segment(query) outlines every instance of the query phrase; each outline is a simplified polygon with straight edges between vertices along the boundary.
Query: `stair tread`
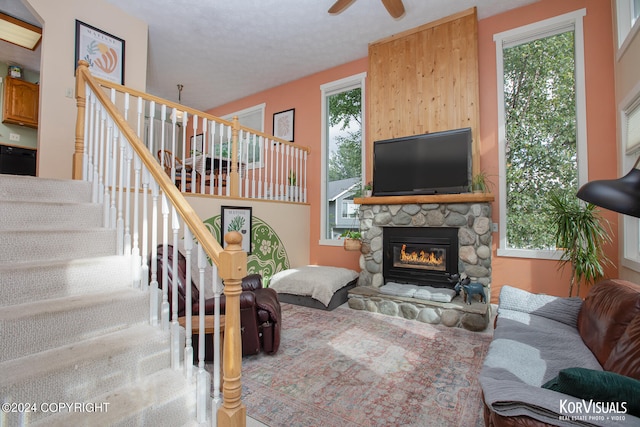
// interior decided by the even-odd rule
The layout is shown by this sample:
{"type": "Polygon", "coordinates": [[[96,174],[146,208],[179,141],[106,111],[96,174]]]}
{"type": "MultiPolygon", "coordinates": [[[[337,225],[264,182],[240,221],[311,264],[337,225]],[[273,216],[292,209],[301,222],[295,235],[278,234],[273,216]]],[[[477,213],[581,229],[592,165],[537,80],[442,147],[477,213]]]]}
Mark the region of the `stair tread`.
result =
{"type": "Polygon", "coordinates": [[[107,410],[102,412],[86,413],[79,412],[59,413],[45,418],[32,425],[36,426],[40,425],[53,426],[84,425],[115,425],[136,415],[144,417],[141,412],[146,409],[156,409],[188,393],[187,399],[195,410],[195,384],[185,378],[183,372],[167,368],[146,377],[134,383],[122,387],[109,393],[87,399],[87,401],[107,404],[107,410]]]}
{"type": "Polygon", "coordinates": [[[140,294],[140,291],[132,288],[96,292],[89,294],[82,294],[36,301],[4,307],[0,307],[0,321],[13,321],[33,317],[34,315],[49,314],[60,312],[64,312],[76,309],[100,305],[104,303],[119,300],[126,301],[140,294]]]}
{"type": "Polygon", "coordinates": [[[151,339],[168,340],[168,333],[162,332],[159,328],[143,324],[138,324],[125,329],[119,330],[58,347],[27,355],[17,359],[10,360],[0,363],[0,372],[4,373],[0,380],[0,385],[11,384],[23,379],[42,376],[46,372],[54,371],[63,367],[74,365],[86,360],[93,360],[118,350],[132,347],[146,343],[151,339]]]}
{"type": "MultiPolygon", "coordinates": [[[[107,255],[101,257],[89,258],[34,261],[20,261],[0,263],[0,306],[5,306],[24,303],[39,299],[57,298],[66,296],[82,294],[91,294],[111,289],[119,289],[131,287],[131,275],[134,259],[130,256],[107,255]]],[[[142,262],[140,258],[135,262],[142,262]]]]}

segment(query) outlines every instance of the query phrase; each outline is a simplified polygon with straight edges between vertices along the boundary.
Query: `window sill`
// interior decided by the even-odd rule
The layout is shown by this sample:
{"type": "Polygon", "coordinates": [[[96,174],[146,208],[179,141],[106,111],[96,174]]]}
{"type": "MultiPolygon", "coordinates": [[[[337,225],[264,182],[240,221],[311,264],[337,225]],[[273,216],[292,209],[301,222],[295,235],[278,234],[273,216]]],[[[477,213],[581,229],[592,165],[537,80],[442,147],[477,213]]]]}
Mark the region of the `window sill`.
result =
{"type": "Polygon", "coordinates": [[[497,255],[500,256],[505,257],[526,258],[537,259],[560,260],[564,251],[538,250],[512,249],[497,249],[497,255]]]}
{"type": "Polygon", "coordinates": [[[636,259],[631,259],[626,257],[622,259],[621,264],[623,267],[627,268],[636,272],[640,272],[640,260],[636,259]]]}
{"type": "Polygon", "coordinates": [[[324,246],[330,246],[341,247],[344,245],[344,241],[340,239],[322,239],[319,241],[319,245],[324,246]]]}

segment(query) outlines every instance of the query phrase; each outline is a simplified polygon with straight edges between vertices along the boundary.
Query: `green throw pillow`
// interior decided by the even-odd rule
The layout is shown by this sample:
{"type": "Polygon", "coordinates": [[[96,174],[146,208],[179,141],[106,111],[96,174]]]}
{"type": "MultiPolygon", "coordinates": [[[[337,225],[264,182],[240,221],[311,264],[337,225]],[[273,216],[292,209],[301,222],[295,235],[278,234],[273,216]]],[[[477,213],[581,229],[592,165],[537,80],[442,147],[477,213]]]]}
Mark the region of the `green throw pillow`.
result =
{"type": "Polygon", "coordinates": [[[612,372],[606,371],[600,371],[582,368],[567,368],[559,372],[558,376],[545,383],[542,387],[548,389],[583,399],[599,402],[626,402],[627,413],[631,415],[640,416],[640,381],[635,379],[612,372]]]}

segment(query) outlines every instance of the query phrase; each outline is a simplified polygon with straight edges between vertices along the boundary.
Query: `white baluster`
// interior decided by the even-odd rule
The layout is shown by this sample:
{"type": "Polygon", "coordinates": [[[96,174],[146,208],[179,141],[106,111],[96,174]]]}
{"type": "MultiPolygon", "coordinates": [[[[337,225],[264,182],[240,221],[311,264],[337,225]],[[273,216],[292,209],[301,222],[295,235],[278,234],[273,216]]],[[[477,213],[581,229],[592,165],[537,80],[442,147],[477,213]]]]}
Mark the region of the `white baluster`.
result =
{"type": "Polygon", "coordinates": [[[125,153],[126,163],[124,167],[125,168],[124,187],[126,191],[125,195],[124,233],[124,249],[123,253],[127,255],[131,254],[131,217],[131,165],[133,157],[133,149],[127,142],[123,136],[121,136],[122,142],[125,147],[125,153]]]}
{"type": "MultiPolygon", "coordinates": [[[[90,140],[92,131],[91,120],[91,92],[87,90],[85,84],[85,109],[84,113],[85,117],[84,119],[83,140],[83,153],[82,174],[82,178],[85,182],[90,180],[90,175],[93,171],[91,165],[91,153],[92,145],[90,140]]],[[[93,197],[95,197],[96,193],[92,193],[93,197]]]]}
{"type": "Polygon", "coordinates": [[[266,167],[265,157],[265,153],[263,149],[264,143],[264,139],[261,134],[258,138],[258,150],[260,158],[260,163],[258,166],[259,170],[258,171],[258,187],[257,198],[262,200],[263,196],[264,181],[263,174],[266,167]]]}
{"type": "MultiPolygon", "coordinates": [[[[171,211],[173,238],[173,258],[172,262],[173,280],[172,293],[171,316],[171,362],[172,368],[176,370],[180,368],[180,326],[178,322],[178,311],[179,305],[177,276],[178,268],[178,249],[179,241],[180,219],[174,206],[172,204],[171,211]]],[[[190,301],[185,301],[186,306],[190,304],[190,301]]],[[[185,287],[190,287],[190,284],[185,283],[185,287]]]]}
{"type": "Polygon", "coordinates": [[[110,151],[109,155],[107,157],[108,167],[106,168],[108,175],[108,181],[111,188],[110,192],[111,196],[111,202],[109,215],[110,221],[110,229],[116,229],[117,213],[116,201],[117,191],[117,182],[116,178],[117,166],[118,140],[117,142],[117,129],[114,128],[112,119],[108,118],[108,135],[111,135],[108,140],[110,151]]]}
{"type": "Polygon", "coordinates": [[[141,260],[139,244],[139,198],[141,174],[141,161],[138,155],[134,153],[134,183],[133,196],[134,200],[133,203],[134,207],[133,212],[133,222],[132,245],[131,251],[132,259],[132,264],[134,280],[134,287],[140,289],[141,287],[141,260]]]}
{"type": "MultiPolygon", "coordinates": [[[[200,309],[199,318],[199,323],[198,327],[200,332],[198,336],[198,364],[197,387],[197,398],[196,405],[198,423],[202,425],[207,421],[207,404],[211,390],[211,378],[209,374],[205,369],[205,334],[201,331],[205,331],[205,318],[206,312],[204,311],[205,303],[204,293],[205,285],[205,265],[207,259],[200,243],[197,243],[199,278],[202,290],[199,294],[199,305],[200,309]]],[[[219,391],[216,389],[213,396],[217,392],[219,401],[219,391]]]]}
{"type": "Polygon", "coordinates": [[[295,189],[296,189],[296,196],[295,201],[301,201],[300,189],[301,183],[302,172],[301,151],[303,150],[297,149],[296,148],[297,158],[297,172],[296,177],[297,177],[295,189]]]}
{"type": "Polygon", "coordinates": [[[274,160],[275,154],[274,150],[275,142],[271,140],[268,140],[268,143],[270,155],[270,163],[269,172],[270,176],[269,181],[269,199],[274,200],[275,198],[275,193],[274,170],[275,172],[274,164],[274,160]]]}
{"type": "Polygon", "coordinates": [[[192,234],[188,227],[185,226],[184,233],[184,243],[186,264],[185,293],[186,291],[185,302],[185,322],[186,338],[184,350],[184,357],[185,377],[190,380],[193,373],[193,359],[192,336],[192,279],[191,262],[193,242],[192,234]]]}
{"type": "MultiPolygon", "coordinates": [[[[152,214],[151,229],[151,267],[150,290],[150,323],[154,326],[158,326],[158,315],[160,307],[158,299],[158,276],[157,266],[158,254],[157,255],[158,242],[158,185],[155,180],[151,182],[152,207],[151,216],[152,214]]],[[[165,278],[163,275],[163,281],[165,278]]]]}
{"type": "Polygon", "coordinates": [[[149,187],[150,174],[147,168],[143,166],[141,179],[142,181],[142,192],[143,196],[142,203],[142,216],[141,261],[140,267],[141,281],[140,285],[141,289],[145,290],[149,284],[149,278],[148,253],[149,249],[148,242],[149,237],[148,232],[148,216],[149,214],[148,209],[149,187]]]}
{"type": "MultiPolygon", "coordinates": [[[[232,161],[231,157],[232,153],[232,130],[231,126],[227,126],[227,134],[228,138],[227,143],[228,148],[227,151],[227,157],[226,180],[227,184],[225,194],[226,196],[230,196],[230,175],[232,168],[232,161]]],[[[235,161],[235,159],[232,160],[235,161]]]]}
{"type": "Polygon", "coordinates": [[[220,299],[223,288],[221,280],[218,274],[217,266],[213,264],[211,280],[214,294],[214,325],[213,350],[214,354],[213,379],[213,391],[212,402],[213,418],[217,413],[217,409],[221,404],[220,390],[221,382],[220,371],[221,373],[221,358],[220,325],[220,299]]]}
{"type": "Polygon", "coordinates": [[[167,243],[168,235],[168,227],[169,205],[165,194],[163,192],[162,197],[163,236],[162,282],[162,293],[161,316],[162,327],[163,331],[169,331],[169,325],[170,317],[168,297],[168,241],[167,243]]]}
{"type": "Polygon", "coordinates": [[[304,166],[304,179],[303,184],[304,182],[302,202],[306,203],[307,201],[307,159],[308,153],[305,149],[303,156],[304,166]]]}
{"type": "Polygon", "coordinates": [[[120,137],[120,131],[116,128],[114,128],[115,138],[114,142],[118,142],[119,149],[118,152],[119,156],[117,161],[119,173],[117,184],[119,183],[119,187],[117,207],[117,220],[116,224],[117,242],[117,254],[121,256],[124,252],[124,230],[123,207],[124,185],[124,180],[125,148],[124,139],[120,137]]]}
{"type": "Polygon", "coordinates": [[[156,151],[154,141],[154,132],[155,112],[156,108],[155,105],[155,101],[151,101],[149,109],[149,140],[148,138],[149,149],[154,156],[156,155],[156,151]]]}

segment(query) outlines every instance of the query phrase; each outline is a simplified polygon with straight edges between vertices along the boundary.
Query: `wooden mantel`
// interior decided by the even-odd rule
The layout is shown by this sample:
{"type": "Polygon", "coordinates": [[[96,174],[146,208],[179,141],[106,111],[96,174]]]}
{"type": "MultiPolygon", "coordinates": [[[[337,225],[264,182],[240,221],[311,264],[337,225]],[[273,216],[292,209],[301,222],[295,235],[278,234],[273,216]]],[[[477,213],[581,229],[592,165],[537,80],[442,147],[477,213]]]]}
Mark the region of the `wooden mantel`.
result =
{"type": "Polygon", "coordinates": [[[386,196],[355,198],[354,203],[360,205],[387,205],[410,204],[443,204],[466,203],[489,203],[494,201],[494,196],[490,193],[461,193],[459,194],[418,195],[394,196],[386,196]]]}

